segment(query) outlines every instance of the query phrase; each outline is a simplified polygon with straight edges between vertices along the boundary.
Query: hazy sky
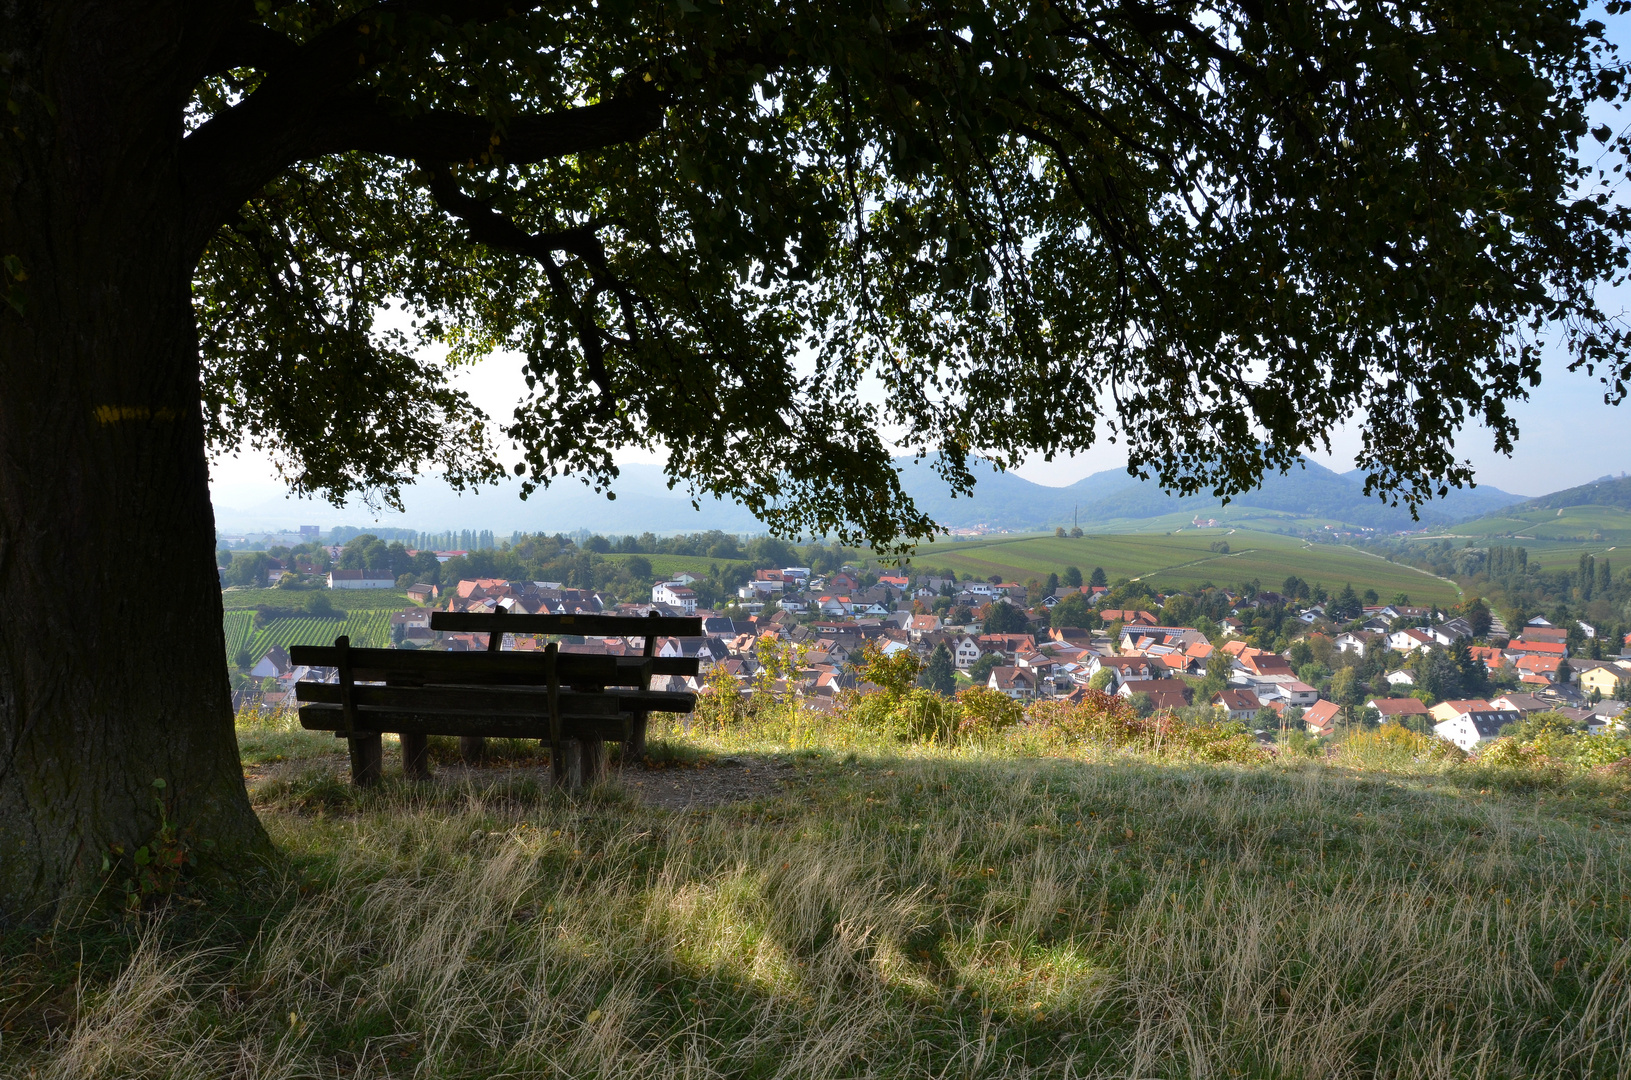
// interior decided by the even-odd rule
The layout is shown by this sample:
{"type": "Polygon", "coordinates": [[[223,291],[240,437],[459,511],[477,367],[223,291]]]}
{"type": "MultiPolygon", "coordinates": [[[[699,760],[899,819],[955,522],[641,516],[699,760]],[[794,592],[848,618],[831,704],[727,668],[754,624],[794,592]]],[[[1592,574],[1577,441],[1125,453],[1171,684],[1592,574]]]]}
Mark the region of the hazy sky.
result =
{"type": "MultiPolygon", "coordinates": [[[[1631,469],[1631,402],[1615,408],[1603,404],[1603,389],[1594,377],[1568,372],[1561,361],[1544,370],[1542,384],[1531,391],[1529,399],[1508,406],[1520,426],[1520,437],[1511,457],[1494,452],[1489,432],[1480,426],[1466,429],[1456,443],[1458,456],[1474,463],[1477,483],[1528,496],[1536,496],[1584,483],[1608,473],[1631,469]]],[[[1065,485],[1093,472],[1123,465],[1126,461],[1117,446],[1100,446],[1087,456],[1050,463],[1035,459],[1019,472],[1033,481],[1053,485],[1065,485]]],[[[1331,454],[1309,455],[1339,473],[1354,468],[1354,455],[1360,447],[1360,428],[1354,426],[1333,435],[1331,454]]]]}
{"type": "MultiPolygon", "coordinates": [[[[1631,468],[1631,404],[1615,408],[1602,404],[1602,388],[1593,377],[1567,372],[1560,363],[1544,373],[1543,382],[1528,399],[1510,407],[1522,430],[1517,447],[1511,458],[1493,452],[1487,431],[1470,427],[1458,441],[1458,453],[1474,463],[1478,482],[1521,495],[1539,495],[1631,468]]],[[[266,459],[247,453],[217,461],[212,471],[212,489],[218,506],[249,507],[285,494],[266,459]]],[[[462,373],[457,381],[493,416],[506,419],[525,389],[517,358],[501,355],[462,373]]],[[[1046,462],[1036,456],[1018,472],[1037,483],[1062,486],[1098,471],[1123,467],[1126,460],[1119,446],[1105,443],[1086,455],[1046,462]]],[[[1331,455],[1316,455],[1316,459],[1339,472],[1353,468],[1353,455],[1360,443],[1357,427],[1336,434],[1331,455]]],[[[660,462],[652,455],[637,452],[624,455],[621,460],[660,462]]]]}

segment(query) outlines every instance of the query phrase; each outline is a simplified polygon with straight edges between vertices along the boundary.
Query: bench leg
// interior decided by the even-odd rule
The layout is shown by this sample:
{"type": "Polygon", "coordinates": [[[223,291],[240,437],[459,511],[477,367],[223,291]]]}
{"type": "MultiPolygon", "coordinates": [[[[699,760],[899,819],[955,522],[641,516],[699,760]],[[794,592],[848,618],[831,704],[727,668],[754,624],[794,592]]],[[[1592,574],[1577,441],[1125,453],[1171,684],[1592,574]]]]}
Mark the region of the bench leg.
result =
{"type": "Polygon", "coordinates": [[[607,777],[607,750],[605,740],[599,736],[589,736],[580,740],[581,777],[584,784],[592,786],[604,783],[607,777]]]}
{"type": "Polygon", "coordinates": [[[403,772],[408,778],[418,780],[428,779],[430,774],[428,755],[428,736],[423,734],[404,734],[399,735],[402,753],[403,772]]]}
{"type": "Polygon", "coordinates": [[[560,741],[562,750],[558,760],[552,760],[551,764],[553,784],[569,791],[578,791],[583,785],[583,758],[578,739],[564,738],[560,741]]]}
{"type": "Polygon", "coordinates": [[[460,736],[459,740],[461,755],[465,763],[472,766],[481,764],[485,757],[486,741],[484,737],[476,736],[460,736]]]}
{"type": "Polygon", "coordinates": [[[643,761],[646,753],[647,729],[648,722],[647,713],[637,712],[632,717],[629,735],[622,749],[621,765],[625,766],[643,761]]]}
{"type": "Polygon", "coordinates": [[[348,738],[350,757],[352,783],[359,787],[369,787],[379,782],[382,771],[382,742],[381,735],[377,733],[365,733],[348,738]]]}

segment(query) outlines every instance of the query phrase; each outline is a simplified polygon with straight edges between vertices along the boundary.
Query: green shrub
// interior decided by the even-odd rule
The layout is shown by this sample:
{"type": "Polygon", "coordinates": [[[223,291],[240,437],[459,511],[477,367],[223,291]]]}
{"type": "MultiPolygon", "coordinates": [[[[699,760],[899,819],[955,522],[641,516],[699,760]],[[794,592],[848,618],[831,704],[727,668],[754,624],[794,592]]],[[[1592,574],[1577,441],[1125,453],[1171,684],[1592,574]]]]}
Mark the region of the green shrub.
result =
{"type": "Polygon", "coordinates": [[[1024,719],[1024,707],[1007,695],[984,686],[976,685],[960,691],[954,702],[959,713],[956,729],[960,740],[982,741],[1014,728],[1024,719]]]}
{"type": "Polygon", "coordinates": [[[1067,743],[1087,743],[1165,755],[1177,755],[1205,761],[1260,762],[1270,756],[1241,723],[1211,720],[1187,721],[1166,710],[1141,718],[1129,700],[1089,689],[1078,702],[1042,702],[1030,707],[1030,727],[1052,740],[1067,743]]]}
{"type": "Polygon", "coordinates": [[[849,722],[870,735],[893,740],[948,745],[984,742],[1016,727],[1023,720],[1023,708],[1008,696],[981,686],[972,686],[950,698],[925,688],[914,688],[899,696],[886,691],[846,692],[841,698],[836,723],[849,722]]]}
{"type": "Polygon", "coordinates": [[[1479,748],[1476,757],[1478,764],[1489,767],[1511,769],[1540,769],[1553,772],[1574,773],[1617,762],[1631,753],[1631,745],[1621,738],[1584,734],[1553,726],[1541,728],[1527,739],[1521,736],[1503,736],[1479,748]]]}
{"type": "Polygon", "coordinates": [[[1398,723],[1390,722],[1372,730],[1354,732],[1340,744],[1339,754],[1353,765],[1381,765],[1406,762],[1459,762],[1467,759],[1467,754],[1454,744],[1438,736],[1419,733],[1398,723]]]}
{"type": "Polygon", "coordinates": [[[740,680],[723,667],[716,665],[705,679],[693,713],[693,723],[704,731],[720,731],[739,726],[749,718],[751,709],[750,696],[743,693],[740,680]]]}

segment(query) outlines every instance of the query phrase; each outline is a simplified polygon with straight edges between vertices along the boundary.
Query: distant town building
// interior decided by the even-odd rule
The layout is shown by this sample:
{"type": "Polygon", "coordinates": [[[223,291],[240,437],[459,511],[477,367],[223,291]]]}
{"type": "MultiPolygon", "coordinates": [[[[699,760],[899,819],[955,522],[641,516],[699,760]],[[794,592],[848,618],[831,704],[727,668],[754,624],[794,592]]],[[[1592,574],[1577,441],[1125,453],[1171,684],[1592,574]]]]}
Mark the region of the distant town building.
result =
{"type": "Polygon", "coordinates": [[[334,570],[328,574],[328,588],[333,589],[392,589],[395,584],[395,578],[388,571],[374,570],[334,570]]]}
{"type": "Polygon", "coordinates": [[[682,609],[686,616],[694,615],[697,607],[696,593],[688,587],[676,581],[660,582],[653,586],[651,599],[654,604],[663,604],[682,609]]]}

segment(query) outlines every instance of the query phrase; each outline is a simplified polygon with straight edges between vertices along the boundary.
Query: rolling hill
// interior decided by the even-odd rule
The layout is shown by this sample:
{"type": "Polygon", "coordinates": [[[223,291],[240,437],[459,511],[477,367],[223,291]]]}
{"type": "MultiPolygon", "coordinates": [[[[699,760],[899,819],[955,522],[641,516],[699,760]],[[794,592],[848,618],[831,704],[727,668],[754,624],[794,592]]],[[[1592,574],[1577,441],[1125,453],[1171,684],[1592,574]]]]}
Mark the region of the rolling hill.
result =
{"type": "Polygon", "coordinates": [[[1631,542],[1631,477],[1610,477],[1522,502],[1455,524],[1445,531],[1451,535],[1479,538],[1582,544],[1631,542]]]}
{"type": "Polygon", "coordinates": [[[1290,536],[1217,528],[1191,529],[1175,535],[1119,534],[1064,538],[1052,536],[994,537],[921,546],[913,564],[983,577],[1000,574],[1006,580],[1042,579],[1073,565],[1087,574],[1094,566],[1103,568],[1112,582],[1124,578],[1143,580],[1158,589],[1189,588],[1206,582],[1230,587],[1255,580],[1272,589],[1293,573],[1311,583],[1320,582],[1333,591],[1350,582],[1358,590],[1373,588],[1386,599],[1403,592],[1417,602],[1456,603],[1460,592],[1453,583],[1345,545],[1306,542],[1290,536]],[[1229,553],[1211,550],[1218,540],[1229,544],[1229,553]]]}

